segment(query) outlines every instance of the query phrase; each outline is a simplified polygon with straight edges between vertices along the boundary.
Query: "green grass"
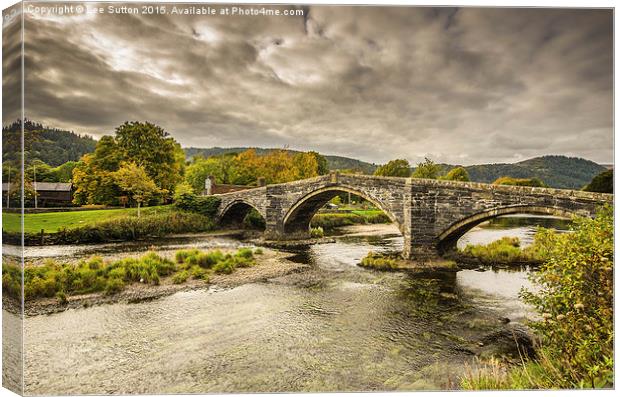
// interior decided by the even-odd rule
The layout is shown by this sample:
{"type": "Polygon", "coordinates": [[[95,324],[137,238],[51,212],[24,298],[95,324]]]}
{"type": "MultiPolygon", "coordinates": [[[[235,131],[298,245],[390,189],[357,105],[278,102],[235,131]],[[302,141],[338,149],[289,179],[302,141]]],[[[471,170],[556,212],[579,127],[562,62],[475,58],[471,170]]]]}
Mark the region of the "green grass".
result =
{"type": "MultiPolygon", "coordinates": [[[[55,212],[35,214],[24,214],[24,231],[27,233],[38,233],[43,229],[47,233],[53,233],[57,232],[62,228],[70,229],[89,225],[100,221],[123,217],[137,217],[137,208],[127,208],[125,209],[117,209],[55,212]]],[[[20,214],[12,213],[3,213],[3,230],[6,232],[20,232],[20,214]]],[[[141,209],[141,215],[146,215],[167,212],[174,210],[173,206],[163,206],[145,207],[141,209]]]]}
{"type": "MultiPolygon", "coordinates": [[[[208,282],[210,273],[229,274],[242,267],[249,267],[255,265],[254,252],[248,248],[242,248],[233,253],[224,253],[218,250],[207,252],[196,250],[187,250],[177,251],[174,260],[167,259],[153,252],[148,253],[138,258],[128,258],[112,261],[106,261],[97,256],[72,264],[60,263],[50,259],[40,266],[27,266],[24,270],[24,291],[26,300],[48,297],[56,297],[61,301],[66,301],[66,296],[97,292],[108,294],[116,294],[132,283],[159,285],[162,277],[170,277],[171,283],[180,284],[187,282],[191,278],[208,282]]],[[[21,271],[20,266],[6,262],[2,266],[3,273],[2,282],[4,293],[17,299],[21,298],[21,271]]]]}
{"type": "Polygon", "coordinates": [[[526,262],[538,261],[542,259],[538,252],[536,243],[530,247],[522,248],[519,238],[515,237],[504,237],[488,244],[479,244],[475,245],[469,244],[464,248],[460,250],[461,254],[470,257],[475,258],[482,263],[489,264],[498,264],[526,262]]]}

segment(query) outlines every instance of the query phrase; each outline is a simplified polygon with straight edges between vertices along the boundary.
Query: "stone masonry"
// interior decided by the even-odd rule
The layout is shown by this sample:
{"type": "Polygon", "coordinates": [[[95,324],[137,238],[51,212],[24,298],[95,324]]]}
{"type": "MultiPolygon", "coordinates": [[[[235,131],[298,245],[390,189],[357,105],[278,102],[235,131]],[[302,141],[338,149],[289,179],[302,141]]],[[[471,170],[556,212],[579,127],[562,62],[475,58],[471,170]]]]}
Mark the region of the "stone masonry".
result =
{"type": "Polygon", "coordinates": [[[287,183],[271,185],[248,190],[218,195],[222,200],[218,216],[223,224],[240,223],[251,208],[255,208],[266,220],[265,238],[283,240],[308,238],[310,221],[313,215],[331,199],[341,192],[350,192],[366,199],[385,212],[398,227],[405,238],[404,257],[412,259],[423,259],[436,256],[453,247],[462,235],[476,225],[486,220],[502,215],[521,213],[567,216],[578,215],[593,217],[599,205],[613,204],[613,195],[560,189],[507,186],[477,183],[331,173],[323,176],[287,183]]]}

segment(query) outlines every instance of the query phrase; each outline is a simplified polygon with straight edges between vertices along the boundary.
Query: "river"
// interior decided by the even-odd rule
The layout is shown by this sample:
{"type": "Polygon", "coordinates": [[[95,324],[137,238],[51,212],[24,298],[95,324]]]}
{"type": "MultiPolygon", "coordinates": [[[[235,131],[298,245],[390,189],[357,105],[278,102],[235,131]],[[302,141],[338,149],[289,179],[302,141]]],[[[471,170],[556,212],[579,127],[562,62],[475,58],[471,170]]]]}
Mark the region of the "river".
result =
{"type": "MultiPolygon", "coordinates": [[[[458,387],[458,377],[483,345],[481,340],[501,324],[497,319],[510,318],[510,325],[522,323],[529,309],[517,300],[520,287],[532,288],[527,279],[528,269],[508,270],[488,268],[414,277],[409,274],[368,270],[355,265],[370,251],[393,251],[402,249],[403,239],[392,225],[352,226],[333,243],[308,246],[291,251],[292,260],[310,265],[308,270],[259,283],[247,284],[229,289],[212,289],[181,292],[156,300],[133,304],[113,304],[68,310],[57,314],[28,317],[25,322],[26,390],[27,394],[91,394],[340,391],[363,391],[449,389],[458,387]]],[[[525,244],[530,243],[537,224],[565,229],[567,223],[548,218],[506,217],[475,228],[462,238],[459,244],[489,242],[505,235],[520,237],[525,244]]],[[[77,257],[117,249],[124,252],[144,250],[139,244],[69,248],[34,247],[25,253],[31,258],[48,256],[52,254],[77,257]]],[[[203,237],[191,240],[182,239],[160,243],[156,248],[239,246],[240,242],[224,237],[203,237]]]]}

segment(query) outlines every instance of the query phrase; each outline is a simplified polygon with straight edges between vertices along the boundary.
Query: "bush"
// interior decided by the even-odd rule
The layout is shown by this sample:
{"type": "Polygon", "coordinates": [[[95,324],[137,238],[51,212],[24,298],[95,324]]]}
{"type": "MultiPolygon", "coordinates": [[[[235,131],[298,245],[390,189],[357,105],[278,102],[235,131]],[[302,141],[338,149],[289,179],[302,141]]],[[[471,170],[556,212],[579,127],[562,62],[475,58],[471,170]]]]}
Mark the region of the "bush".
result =
{"type": "Polygon", "coordinates": [[[480,389],[491,383],[497,388],[508,389],[592,388],[613,387],[614,372],[613,327],[613,207],[607,206],[599,211],[595,219],[575,218],[572,233],[545,235],[546,260],[538,271],[531,274],[531,281],[540,288],[536,292],[522,290],[522,299],[534,307],[540,319],[529,323],[541,339],[537,358],[526,362],[521,365],[500,371],[495,366],[490,370],[481,369],[477,374],[465,377],[462,382],[463,388],[480,389]]]}
{"type": "Polygon", "coordinates": [[[485,245],[486,244],[473,245],[469,244],[463,249],[461,251],[464,255],[476,258],[482,262],[490,264],[522,262],[530,261],[534,259],[525,251],[520,248],[520,240],[516,237],[504,237],[500,239],[485,245]]]}
{"type": "Polygon", "coordinates": [[[231,274],[235,269],[236,265],[233,259],[232,258],[228,258],[228,259],[218,263],[213,267],[213,271],[216,273],[231,274]]]}
{"type": "Polygon", "coordinates": [[[377,269],[382,270],[391,270],[398,269],[398,261],[395,259],[390,257],[383,254],[371,252],[361,260],[360,266],[364,267],[377,269]]]}
{"type": "Polygon", "coordinates": [[[607,170],[595,176],[589,184],[583,188],[584,191],[604,193],[613,193],[613,170],[607,170]]]}
{"type": "Polygon", "coordinates": [[[200,214],[212,218],[216,215],[222,200],[216,196],[202,196],[187,192],[184,193],[177,196],[175,203],[176,207],[183,210],[200,214]]]}
{"type": "Polygon", "coordinates": [[[184,270],[173,275],[172,280],[173,283],[176,284],[180,284],[186,282],[189,277],[189,272],[185,270],[184,270]]]}
{"type": "Polygon", "coordinates": [[[244,228],[252,229],[261,230],[265,229],[266,225],[265,220],[256,209],[252,208],[244,218],[243,223],[244,228]]]}
{"type": "Polygon", "coordinates": [[[319,226],[320,227],[315,227],[311,228],[310,233],[310,237],[313,238],[320,238],[324,237],[324,232],[323,228],[319,226]]]}
{"type": "Polygon", "coordinates": [[[123,290],[125,285],[121,278],[110,278],[107,282],[105,288],[105,294],[109,295],[118,293],[119,292],[123,290]]]}
{"type": "Polygon", "coordinates": [[[129,241],[147,237],[160,237],[170,234],[176,233],[199,232],[214,230],[214,224],[210,218],[202,215],[173,211],[173,212],[146,214],[140,217],[125,217],[115,218],[72,229],[62,229],[53,235],[54,242],[74,244],[79,243],[97,243],[113,241],[129,241]]]}

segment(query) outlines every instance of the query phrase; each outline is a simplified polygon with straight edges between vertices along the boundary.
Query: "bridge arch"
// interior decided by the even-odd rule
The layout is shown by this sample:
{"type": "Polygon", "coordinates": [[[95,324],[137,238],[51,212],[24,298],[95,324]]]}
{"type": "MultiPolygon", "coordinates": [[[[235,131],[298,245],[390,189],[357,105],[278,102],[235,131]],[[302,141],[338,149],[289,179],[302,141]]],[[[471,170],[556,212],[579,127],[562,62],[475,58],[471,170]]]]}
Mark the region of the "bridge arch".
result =
{"type": "Polygon", "coordinates": [[[449,227],[439,234],[437,247],[440,253],[442,253],[454,248],[458,240],[467,232],[479,224],[497,217],[505,215],[518,214],[545,215],[550,215],[565,218],[571,218],[576,215],[581,215],[576,212],[555,207],[520,205],[501,207],[483,211],[462,219],[450,225],[449,227]]]}
{"type": "Polygon", "coordinates": [[[218,224],[226,226],[241,226],[245,218],[251,210],[256,210],[264,220],[265,214],[261,212],[258,208],[251,203],[245,200],[240,199],[229,202],[225,207],[221,209],[220,214],[218,217],[218,224]]]}
{"type": "Polygon", "coordinates": [[[308,235],[312,217],[326,204],[340,193],[350,193],[358,196],[368,201],[385,213],[392,222],[398,225],[399,229],[402,233],[402,226],[395,216],[390,210],[388,206],[372,195],[362,190],[345,185],[335,185],[317,189],[303,196],[294,203],[286,213],[282,223],[284,234],[291,237],[303,237],[308,235]]]}

